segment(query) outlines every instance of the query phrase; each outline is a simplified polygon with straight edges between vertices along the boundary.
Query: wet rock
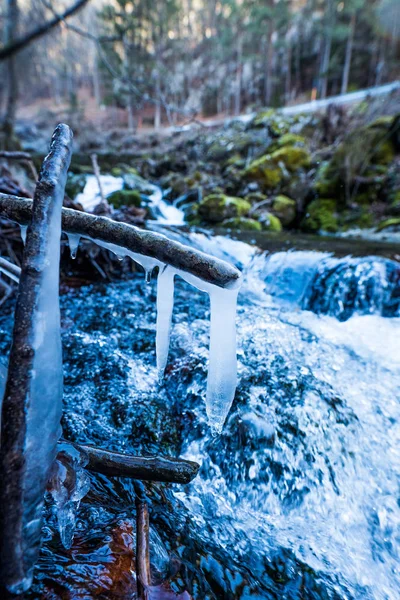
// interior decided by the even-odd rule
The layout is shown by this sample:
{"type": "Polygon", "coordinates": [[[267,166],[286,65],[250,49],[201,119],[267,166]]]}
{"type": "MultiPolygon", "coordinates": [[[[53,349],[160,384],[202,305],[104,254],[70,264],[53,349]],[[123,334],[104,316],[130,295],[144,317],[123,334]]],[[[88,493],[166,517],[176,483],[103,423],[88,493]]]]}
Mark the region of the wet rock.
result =
{"type": "Polygon", "coordinates": [[[303,231],[314,233],[320,231],[325,231],[333,233],[337,232],[339,227],[338,222],[336,201],[333,199],[318,199],[311,202],[307,207],[305,216],[301,224],[301,227],[303,231]]]}
{"type": "Polygon", "coordinates": [[[82,174],[77,174],[70,172],[68,174],[66,186],[65,191],[67,195],[71,200],[75,200],[76,196],[80,193],[82,193],[85,187],[86,183],[86,175],[82,174]]]}
{"type": "Polygon", "coordinates": [[[120,208],[122,206],[134,206],[138,208],[141,206],[142,201],[140,193],[137,189],[123,189],[114,192],[108,196],[107,201],[116,208],[120,208]]]}
{"type": "Polygon", "coordinates": [[[296,202],[284,195],[278,195],[273,202],[272,206],[272,210],[275,215],[279,218],[283,226],[286,227],[290,226],[294,221],[296,217],[296,202]]]}
{"type": "Polygon", "coordinates": [[[241,217],[234,218],[228,219],[222,222],[222,227],[230,229],[245,231],[262,231],[262,224],[256,220],[251,218],[241,217]]]}
{"type": "Polygon", "coordinates": [[[198,210],[198,215],[206,221],[213,223],[218,223],[230,218],[241,217],[247,215],[251,207],[250,203],[246,199],[223,195],[222,193],[216,193],[205,197],[203,201],[199,203],[198,210]]]}

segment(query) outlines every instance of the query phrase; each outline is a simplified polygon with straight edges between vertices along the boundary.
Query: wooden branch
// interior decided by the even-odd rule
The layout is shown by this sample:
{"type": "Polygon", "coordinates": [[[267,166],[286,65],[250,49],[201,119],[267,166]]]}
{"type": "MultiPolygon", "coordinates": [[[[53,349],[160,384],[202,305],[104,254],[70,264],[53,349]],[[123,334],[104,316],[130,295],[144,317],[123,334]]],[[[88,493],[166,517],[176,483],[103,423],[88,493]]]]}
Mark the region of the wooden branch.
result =
{"type": "Polygon", "coordinates": [[[57,330],[58,308],[58,278],[54,277],[54,264],[57,272],[59,260],[60,219],[66,178],[71,156],[72,133],[68,126],[59,124],[54,133],[49,154],[44,160],[31,209],[31,216],[23,258],[6,386],[3,401],[1,431],[0,464],[0,598],[8,593],[21,594],[30,587],[35,563],[39,554],[44,496],[52,460],[56,457],[56,444],[59,433],[62,408],[62,380],[61,339],[57,330]],[[52,362],[47,363],[43,357],[50,354],[52,362]],[[46,324],[54,320],[54,329],[46,324]]]}
{"type": "Polygon", "coordinates": [[[133,479],[148,481],[165,482],[187,484],[196,476],[200,466],[194,462],[182,459],[167,457],[143,457],[133,456],[101,449],[88,445],[77,444],[63,441],[62,444],[70,444],[80,451],[85,453],[87,457],[87,470],[110,476],[127,477],[133,479]]]}
{"type": "MultiPolygon", "coordinates": [[[[225,288],[237,288],[241,282],[241,273],[237,268],[226,262],[172,240],[161,234],[140,229],[135,226],[71,209],[62,208],[62,228],[65,233],[73,233],[96,240],[114,244],[135,253],[156,259],[175,268],[191,274],[206,282],[225,288]]],[[[0,194],[0,217],[4,217],[23,225],[29,224],[31,218],[32,204],[31,200],[5,194],[0,194]]]]}
{"type": "Polygon", "coordinates": [[[8,276],[15,281],[18,283],[21,272],[21,268],[13,263],[7,260],[2,257],[0,257],[0,271],[7,275],[8,276]]]}
{"type": "Polygon", "coordinates": [[[38,177],[38,173],[37,173],[35,165],[31,156],[29,153],[21,151],[0,151],[0,157],[9,160],[18,160],[27,162],[32,174],[34,181],[37,181],[38,177]]]}
{"type": "Polygon", "coordinates": [[[148,596],[147,589],[151,584],[150,558],[149,535],[150,526],[149,519],[148,506],[144,498],[144,495],[139,485],[135,485],[136,497],[135,506],[136,504],[136,572],[137,594],[138,600],[148,600],[148,596]]]}
{"type": "Polygon", "coordinates": [[[55,15],[54,17],[27,34],[24,37],[20,38],[0,49],[0,61],[7,59],[23,49],[35,40],[46,34],[63,21],[73,15],[85,6],[88,0],[77,0],[72,6],[59,15],[55,15]]]}

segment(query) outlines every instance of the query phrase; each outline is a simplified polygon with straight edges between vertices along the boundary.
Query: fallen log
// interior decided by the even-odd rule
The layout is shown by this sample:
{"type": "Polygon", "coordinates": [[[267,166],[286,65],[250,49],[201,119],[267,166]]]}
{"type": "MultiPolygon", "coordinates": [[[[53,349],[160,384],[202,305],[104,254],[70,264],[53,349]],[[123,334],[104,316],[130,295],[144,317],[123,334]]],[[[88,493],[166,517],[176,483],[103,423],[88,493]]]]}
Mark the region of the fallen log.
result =
{"type": "MultiPolygon", "coordinates": [[[[156,232],[143,230],[128,224],[114,221],[107,217],[98,216],[66,208],[62,208],[62,228],[64,232],[115,245],[144,256],[152,258],[177,269],[195,276],[204,281],[218,286],[222,288],[235,288],[240,285],[241,273],[237,268],[230,264],[198,250],[193,249],[156,232]]],[[[0,194],[0,217],[5,217],[22,225],[26,225],[30,223],[32,208],[32,200],[5,194],[0,194]]]]}

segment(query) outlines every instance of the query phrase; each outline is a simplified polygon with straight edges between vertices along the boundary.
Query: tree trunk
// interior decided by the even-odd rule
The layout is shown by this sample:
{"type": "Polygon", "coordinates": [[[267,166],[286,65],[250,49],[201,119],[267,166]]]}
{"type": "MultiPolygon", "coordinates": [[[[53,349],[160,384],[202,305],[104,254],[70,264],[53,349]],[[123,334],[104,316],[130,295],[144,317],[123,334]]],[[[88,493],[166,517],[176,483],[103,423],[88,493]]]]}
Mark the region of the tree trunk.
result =
{"type": "Polygon", "coordinates": [[[239,116],[241,109],[241,103],[242,81],[242,60],[243,42],[243,38],[241,33],[239,32],[237,42],[237,58],[236,73],[235,96],[235,101],[234,112],[235,116],[239,116]]]}
{"type": "Polygon", "coordinates": [[[333,4],[333,0],[328,0],[325,18],[325,34],[323,52],[320,68],[319,80],[318,85],[320,98],[325,99],[327,95],[329,74],[328,75],[330,60],[332,41],[332,32],[334,24],[333,21],[334,17],[333,4]]]}
{"type": "Polygon", "coordinates": [[[286,55],[286,68],[285,91],[285,100],[286,102],[290,101],[291,97],[291,74],[292,52],[292,48],[290,39],[289,38],[288,43],[286,55]]]}
{"type": "Polygon", "coordinates": [[[266,54],[265,67],[265,71],[264,94],[265,104],[268,106],[271,102],[273,85],[272,84],[272,72],[273,54],[273,50],[272,37],[273,29],[272,22],[269,22],[267,40],[266,54]]]}
{"type": "Polygon", "coordinates": [[[349,32],[346,44],[346,48],[345,59],[342,77],[341,94],[347,93],[351,64],[353,44],[355,28],[356,18],[355,12],[351,17],[350,26],[349,32]]]}
{"type": "MultiPolygon", "coordinates": [[[[7,61],[7,81],[8,87],[7,91],[6,110],[4,122],[4,129],[6,136],[12,136],[14,131],[14,126],[16,114],[16,109],[18,97],[18,80],[16,70],[16,56],[10,56],[7,61]]],[[[5,45],[9,45],[15,40],[17,36],[19,16],[18,0],[6,0],[6,10],[5,41],[5,45]]]]}

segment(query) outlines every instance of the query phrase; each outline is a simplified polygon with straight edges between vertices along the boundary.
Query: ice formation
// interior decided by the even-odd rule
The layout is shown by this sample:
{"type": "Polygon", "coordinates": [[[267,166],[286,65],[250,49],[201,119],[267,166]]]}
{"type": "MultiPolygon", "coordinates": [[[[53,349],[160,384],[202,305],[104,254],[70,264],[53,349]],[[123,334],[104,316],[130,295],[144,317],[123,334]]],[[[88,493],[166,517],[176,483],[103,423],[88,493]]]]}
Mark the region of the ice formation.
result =
{"type": "Polygon", "coordinates": [[[74,259],[76,258],[78,248],[81,236],[78,234],[73,234],[69,233],[67,234],[70,251],[71,258],[74,259]]]}
{"type": "Polygon", "coordinates": [[[27,225],[20,225],[20,230],[21,236],[23,243],[24,244],[25,244],[27,231],[27,225]]]}
{"type": "Polygon", "coordinates": [[[240,281],[238,281],[235,288],[224,288],[208,283],[193,275],[165,264],[157,259],[133,252],[123,247],[85,236],[81,236],[109,250],[119,257],[128,256],[143,267],[148,282],[154,268],[158,266],[156,344],[157,366],[159,377],[162,377],[167,363],[174,299],[174,277],[178,275],[187,282],[202,291],[208,293],[211,307],[210,348],[209,364],[207,382],[206,405],[207,414],[211,430],[215,434],[220,434],[233,401],[237,380],[236,345],[236,327],[235,322],[237,298],[240,281]]]}

